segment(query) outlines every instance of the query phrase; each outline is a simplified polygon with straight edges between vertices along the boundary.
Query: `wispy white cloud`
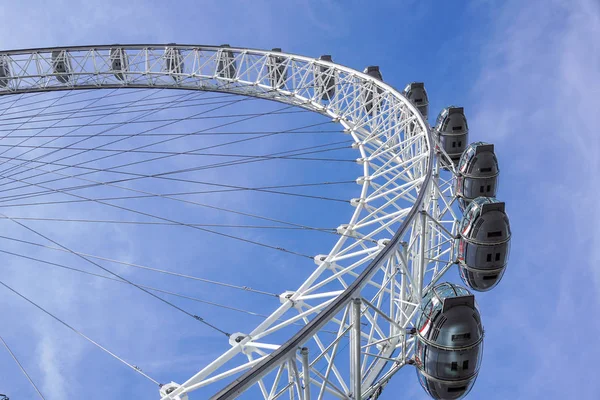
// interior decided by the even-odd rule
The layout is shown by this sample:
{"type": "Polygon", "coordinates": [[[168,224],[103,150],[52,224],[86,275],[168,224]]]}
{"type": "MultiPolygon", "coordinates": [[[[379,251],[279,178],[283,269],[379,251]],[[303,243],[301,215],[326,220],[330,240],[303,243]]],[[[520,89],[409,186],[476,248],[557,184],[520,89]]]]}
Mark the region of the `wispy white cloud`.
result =
{"type": "Polygon", "coordinates": [[[509,2],[498,8],[496,3],[487,3],[494,22],[492,28],[493,35],[482,51],[481,73],[472,92],[471,131],[496,144],[502,170],[500,196],[506,198],[514,229],[513,256],[506,279],[511,291],[498,287],[502,298],[499,305],[491,305],[499,299],[484,298],[483,303],[492,310],[487,316],[489,332],[500,331],[490,339],[481,384],[490,385],[498,377],[519,383],[518,371],[529,371],[527,383],[500,388],[498,398],[505,398],[508,392],[514,398],[593,398],[599,389],[588,366],[594,361],[578,344],[594,339],[600,332],[600,324],[589,318],[600,306],[600,271],[597,267],[600,258],[597,201],[598,195],[599,141],[594,120],[600,105],[597,94],[600,90],[600,45],[597,39],[600,33],[600,5],[594,1],[577,1],[555,1],[509,2]],[[501,351],[509,346],[512,359],[505,359],[501,351]],[[505,335],[515,335],[514,340],[500,341],[505,335]]]}

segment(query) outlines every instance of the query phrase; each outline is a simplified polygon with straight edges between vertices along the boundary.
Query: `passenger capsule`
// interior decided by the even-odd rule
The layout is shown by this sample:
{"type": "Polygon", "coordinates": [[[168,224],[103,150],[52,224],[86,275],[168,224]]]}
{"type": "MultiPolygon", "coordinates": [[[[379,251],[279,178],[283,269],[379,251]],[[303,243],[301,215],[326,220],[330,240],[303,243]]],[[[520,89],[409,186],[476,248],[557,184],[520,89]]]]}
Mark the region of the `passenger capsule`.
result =
{"type": "Polygon", "coordinates": [[[505,203],[490,197],[478,197],[469,204],[460,223],[459,234],[458,258],[460,275],[464,282],[471,288],[478,291],[487,291],[496,286],[503,276],[508,260],[511,234],[509,220],[505,212],[505,203]]]}
{"type": "Polygon", "coordinates": [[[222,78],[230,79],[234,79],[236,75],[236,70],[237,70],[235,58],[232,50],[226,48],[230,48],[229,44],[224,44],[220,47],[225,48],[218,51],[217,58],[217,75],[222,78]]]}
{"type": "MultiPolygon", "coordinates": [[[[327,66],[319,65],[315,73],[315,90],[322,100],[330,100],[334,97],[335,93],[336,81],[336,74],[334,69],[327,66]]],[[[325,61],[332,62],[332,58],[331,55],[323,55],[319,57],[319,60],[325,61]]]]}
{"type": "Polygon", "coordinates": [[[468,127],[463,107],[457,107],[451,106],[442,110],[438,116],[434,130],[440,145],[454,163],[457,163],[461,155],[467,146],[468,136],[468,127]]]}
{"type": "Polygon", "coordinates": [[[10,77],[11,77],[9,64],[7,59],[5,57],[1,57],[0,60],[0,87],[6,87],[8,84],[10,77]]]}
{"type": "Polygon", "coordinates": [[[109,53],[109,57],[111,65],[111,70],[116,78],[122,81],[126,80],[124,75],[128,70],[128,60],[126,52],[123,48],[111,48],[109,53]]]}
{"type": "Polygon", "coordinates": [[[406,86],[402,93],[409,101],[414,104],[421,113],[424,119],[427,120],[428,116],[428,96],[424,86],[424,83],[420,82],[412,82],[406,86]]]}
{"type": "MultiPolygon", "coordinates": [[[[365,110],[368,114],[372,115],[374,109],[379,110],[379,96],[374,96],[375,91],[378,95],[382,93],[382,89],[377,86],[371,82],[366,82],[363,96],[364,102],[365,110]]],[[[378,66],[368,66],[363,72],[368,75],[380,81],[383,81],[383,79],[378,66]]]]}
{"type": "Polygon", "coordinates": [[[62,83],[66,83],[70,80],[70,76],[72,69],[70,61],[68,54],[65,50],[56,50],[51,52],[52,61],[52,65],[53,71],[56,75],[57,80],[62,83]]]}
{"type": "Polygon", "coordinates": [[[460,206],[464,210],[471,201],[477,197],[481,196],[488,197],[495,197],[497,191],[499,171],[497,159],[494,152],[494,145],[481,142],[476,142],[469,145],[461,156],[458,166],[458,172],[456,180],[455,192],[458,197],[460,206]]]}
{"type": "MultiPolygon", "coordinates": [[[[280,88],[284,86],[287,79],[287,68],[286,57],[281,56],[269,55],[267,66],[268,66],[269,80],[271,86],[275,88],[280,88]]],[[[281,48],[273,48],[272,51],[281,52],[281,48]]]]}
{"type": "Polygon", "coordinates": [[[431,289],[422,299],[417,320],[416,335],[415,363],[419,380],[422,386],[429,395],[435,399],[460,399],[470,391],[476,379],[482,358],[484,333],[480,318],[480,314],[473,295],[466,289],[460,286],[448,283],[442,283],[431,289]]]}
{"type": "Polygon", "coordinates": [[[165,59],[165,65],[167,73],[170,74],[173,79],[177,81],[183,78],[182,76],[184,65],[183,57],[181,53],[180,49],[173,47],[166,47],[164,55],[165,59]]]}

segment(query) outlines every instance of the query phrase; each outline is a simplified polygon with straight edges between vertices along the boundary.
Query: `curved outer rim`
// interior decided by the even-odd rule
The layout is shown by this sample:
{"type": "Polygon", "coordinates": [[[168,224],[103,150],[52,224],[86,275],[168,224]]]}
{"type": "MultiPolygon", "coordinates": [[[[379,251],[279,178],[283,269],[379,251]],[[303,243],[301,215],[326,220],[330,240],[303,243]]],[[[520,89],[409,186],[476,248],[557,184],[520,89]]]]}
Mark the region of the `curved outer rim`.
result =
{"type": "MultiPolygon", "coordinates": [[[[335,63],[289,53],[236,47],[227,47],[228,50],[260,55],[280,55],[317,65],[328,66],[361,78],[401,100],[412,113],[425,134],[428,159],[425,173],[415,202],[391,240],[365,268],[356,279],[323,310],[286,342],[245,373],[212,397],[212,399],[230,399],[235,398],[258,380],[262,376],[283,362],[348,303],[357,296],[362,288],[396,249],[417,215],[423,208],[424,200],[431,181],[435,155],[431,129],[415,106],[393,87],[366,74],[348,67],[335,63]]],[[[79,51],[102,50],[119,47],[129,50],[151,49],[169,47],[191,50],[198,49],[218,52],[223,46],[170,44],[123,44],[20,49],[0,52],[0,57],[41,52],[47,53],[53,50],[79,51]]],[[[122,84],[84,85],[69,85],[34,88],[23,90],[0,90],[0,96],[18,93],[45,92],[58,90],[118,88],[146,88],[153,89],[166,87],[176,89],[194,90],[193,88],[177,86],[169,87],[164,85],[156,86],[141,84],[122,84]]],[[[168,399],[182,392],[178,389],[164,399],[168,399]]],[[[325,111],[320,114],[328,115],[325,111]]]]}
{"type": "MultiPolygon", "coordinates": [[[[416,202],[394,236],[386,247],[378,255],[334,302],[327,307],[277,350],[272,353],[264,360],[215,395],[211,399],[217,400],[234,399],[257,381],[262,374],[276,367],[300,347],[302,343],[306,342],[314,332],[319,330],[330,318],[336,314],[347,304],[351,301],[387,258],[396,248],[412,223],[415,217],[422,207],[426,191],[432,176],[433,164],[434,157],[431,145],[429,145],[429,156],[427,172],[416,202]]],[[[430,144],[432,143],[429,129],[427,129],[427,139],[430,144]]],[[[426,126],[418,110],[419,122],[426,126]]]]}

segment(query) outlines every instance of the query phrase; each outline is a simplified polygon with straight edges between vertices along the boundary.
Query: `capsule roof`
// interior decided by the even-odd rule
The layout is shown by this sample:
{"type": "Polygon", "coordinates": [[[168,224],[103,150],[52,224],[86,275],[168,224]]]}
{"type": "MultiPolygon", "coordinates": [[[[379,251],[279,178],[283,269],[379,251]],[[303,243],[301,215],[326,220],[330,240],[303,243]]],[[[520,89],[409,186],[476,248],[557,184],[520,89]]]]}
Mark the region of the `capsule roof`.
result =
{"type": "Polygon", "coordinates": [[[458,169],[463,175],[467,174],[476,173],[477,177],[483,177],[494,176],[499,173],[498,162],[494,152],[494,145],[483,142],[479,142],[471,143],[462,154],[459,162],[458,169]],[[480,171],[472,171],[476,164],[485,164],[480,171]]]}
{"type": "Polygon", "coordinates": [[[377,79],[381,81],[383,81],[382,75],[379,69],[379,66],[367,66],[363,71],[364,73],[377,79]]]}
{"type": "Polygon", "coordinates": [[[451,308],[458,305],[466,305],[474,309],[478,309],[474,298],[467,288],[447,282],[444,282],[432,288],[423,298],[420,306],[421,316],[428,316],[436,312],[446,312],[451,308]]]}
{"type": "MultiPolygon", "coordinates": [[[[465,306],[478,312],[478,308],[473,295],[465,287],[446,282],[433,287],[423,298],[420,307],[420,313],[416,323],[419,328],[427,325],[426,320],[431,318],[435,320],[434,316],[439,313],[448,314],[452,314],[455,312],[450,312],[454,307],[465,306]]],[[[474,335],[469,341],[460,345],[471,345],[480,339],[474,335]]],[[[448,344],[449,340],[443,336],[434,338],[444,343],[439,344],[448,344]]],[[[429,330],[420,332],[422,336],[427,336],[435,328],[431,326],[429,330]]],[[[481,323],[478,320],[476,322],[481,323]]]]}
{"type": "Polygon", "coordinates": [[[474,217],[479,217],[483,213],[491,211],[498,211],[505,212],[505,203],[500,201],[493,197],[478,197],[471,202],[467,208],[464,213],[465,217],[469,216],[474,217]]]}
{"type": "Polygon", "coordinates": [[[428,100],[428,96],[423,82],[410,82],[404,89],[402,93],[405,97],[411,101],[415,106],[420,107],[426,106],[429,104],[428,100]]]}
{"type": "Polygon", "coordinates": [[[461,135],[468,132],[468,126],[466,116],[465,116],[463,107],[450,106],[443,109],[438,116],[436,122],[435,130],[442,135],[461,135]]]}
{"type": "Polygon", "coordinates": [[[505,211],[505,204],[492,197],[478,197],[470,203],[465,211],[460,224],[460,233],[462,237],[471,240],[482,243],[494,244],[509,241],[511,234],[509,221],[505,211]]]}

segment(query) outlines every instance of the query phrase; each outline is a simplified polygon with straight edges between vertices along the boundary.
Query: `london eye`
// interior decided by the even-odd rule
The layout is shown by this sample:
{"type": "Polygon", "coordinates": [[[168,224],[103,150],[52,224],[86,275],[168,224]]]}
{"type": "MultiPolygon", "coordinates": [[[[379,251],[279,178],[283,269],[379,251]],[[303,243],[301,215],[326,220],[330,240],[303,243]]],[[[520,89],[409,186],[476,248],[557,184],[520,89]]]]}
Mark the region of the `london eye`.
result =
{"type": "Polygon", "coordinates": [[[414,369],[421,386],[434,399],[458,399],[468,394],[475,382],[483,356],[485,314],[481,316],[473,293],[490,290],[501,283],[508,261],[511,236],[510,225],[499,190],[500,165],[493,144],[477,141],[477,134],[468,130],[467,109],[452,105],[441,110],[434,126],[428,125],[429,103],[424,83],[413,81],[400,90],[385,83],[385,71],[370,65],[361,72],[336,63],[330,55],[313,58],[272,50],[257,50],[224,45],[139,44],[41,48],[0,52],[0,87],[2,142],[0,149],[4,256],[101,280],[101,285],[120,284],[218,336],[196,341],[219,351],[216,357],[197,366],[186,378],[158,376],[84,332],[76,323],[0,279],[5,293],[16,297],[156,387],[157,398],[164,400],[256,398],[265,399],[383,399],[389,381],[401,370],[414,369]],[[177,270],[173,255],[149,258],[127,251],[118,253],[94,244],[135,241],[143,243],[143,255],[172,242],[172,255],[194,254],[186,259],[193,269],[177,270]],[[227,326],[192,308],[183,299],[244,316],[229,316],[227,326]],[[214,297],[181,294],[189,285],[174,283],[179,278],[220,288],[214,297]],[[320,211],[316,205],[263,201],[261,195],[333,203],[340,211],[320,211]],[[313,214],[321,221],[339,220],[335,226],[316,226],[286,217],[313,214]],[[252,261],[236,255],[235,245],[256,247],[262,252],[252,261]],[[157,287],[144,283],[141,273],[162,274],[168,286],[157,287]],[[278,171],[289,167],[300,181],[276,180],[278,171]],[[444,277],[450,269],[458,269],[462,282],[444,282],[444,277]],[[113,231],[78,231],[83,226],[119,226],[113,231]],[[321,235],[306,247],[321,249],[310,254],[302,249],[308,235],[321,235]],[[213,172],[224,169],[238,180],[231,184],[213,172]],[[209,255],[223,254],[222,263],[206,265],[209,255]],[[175,229],[199,238],[184,242],[175,229]],[[294,137],[309,137],[310,146],[296,144],[294,137]],[[290,256],[302,270],[290,272],[290,256]],[[238,130],[242,121],[259,129],[238,130]],[[254,184],[255,178],[264,178],[270,183],[254,184]],[[217,247],[207,236],[223,240],[217,247]],[[217,222],[208,212],[225,216],[217,222]],[[52,223],[69,227],[59,232],[52,223]],[[259,304],[261,313],[249,310],[259,304]],[[281,140],[276,146],[265,141],[281,140]]]}

